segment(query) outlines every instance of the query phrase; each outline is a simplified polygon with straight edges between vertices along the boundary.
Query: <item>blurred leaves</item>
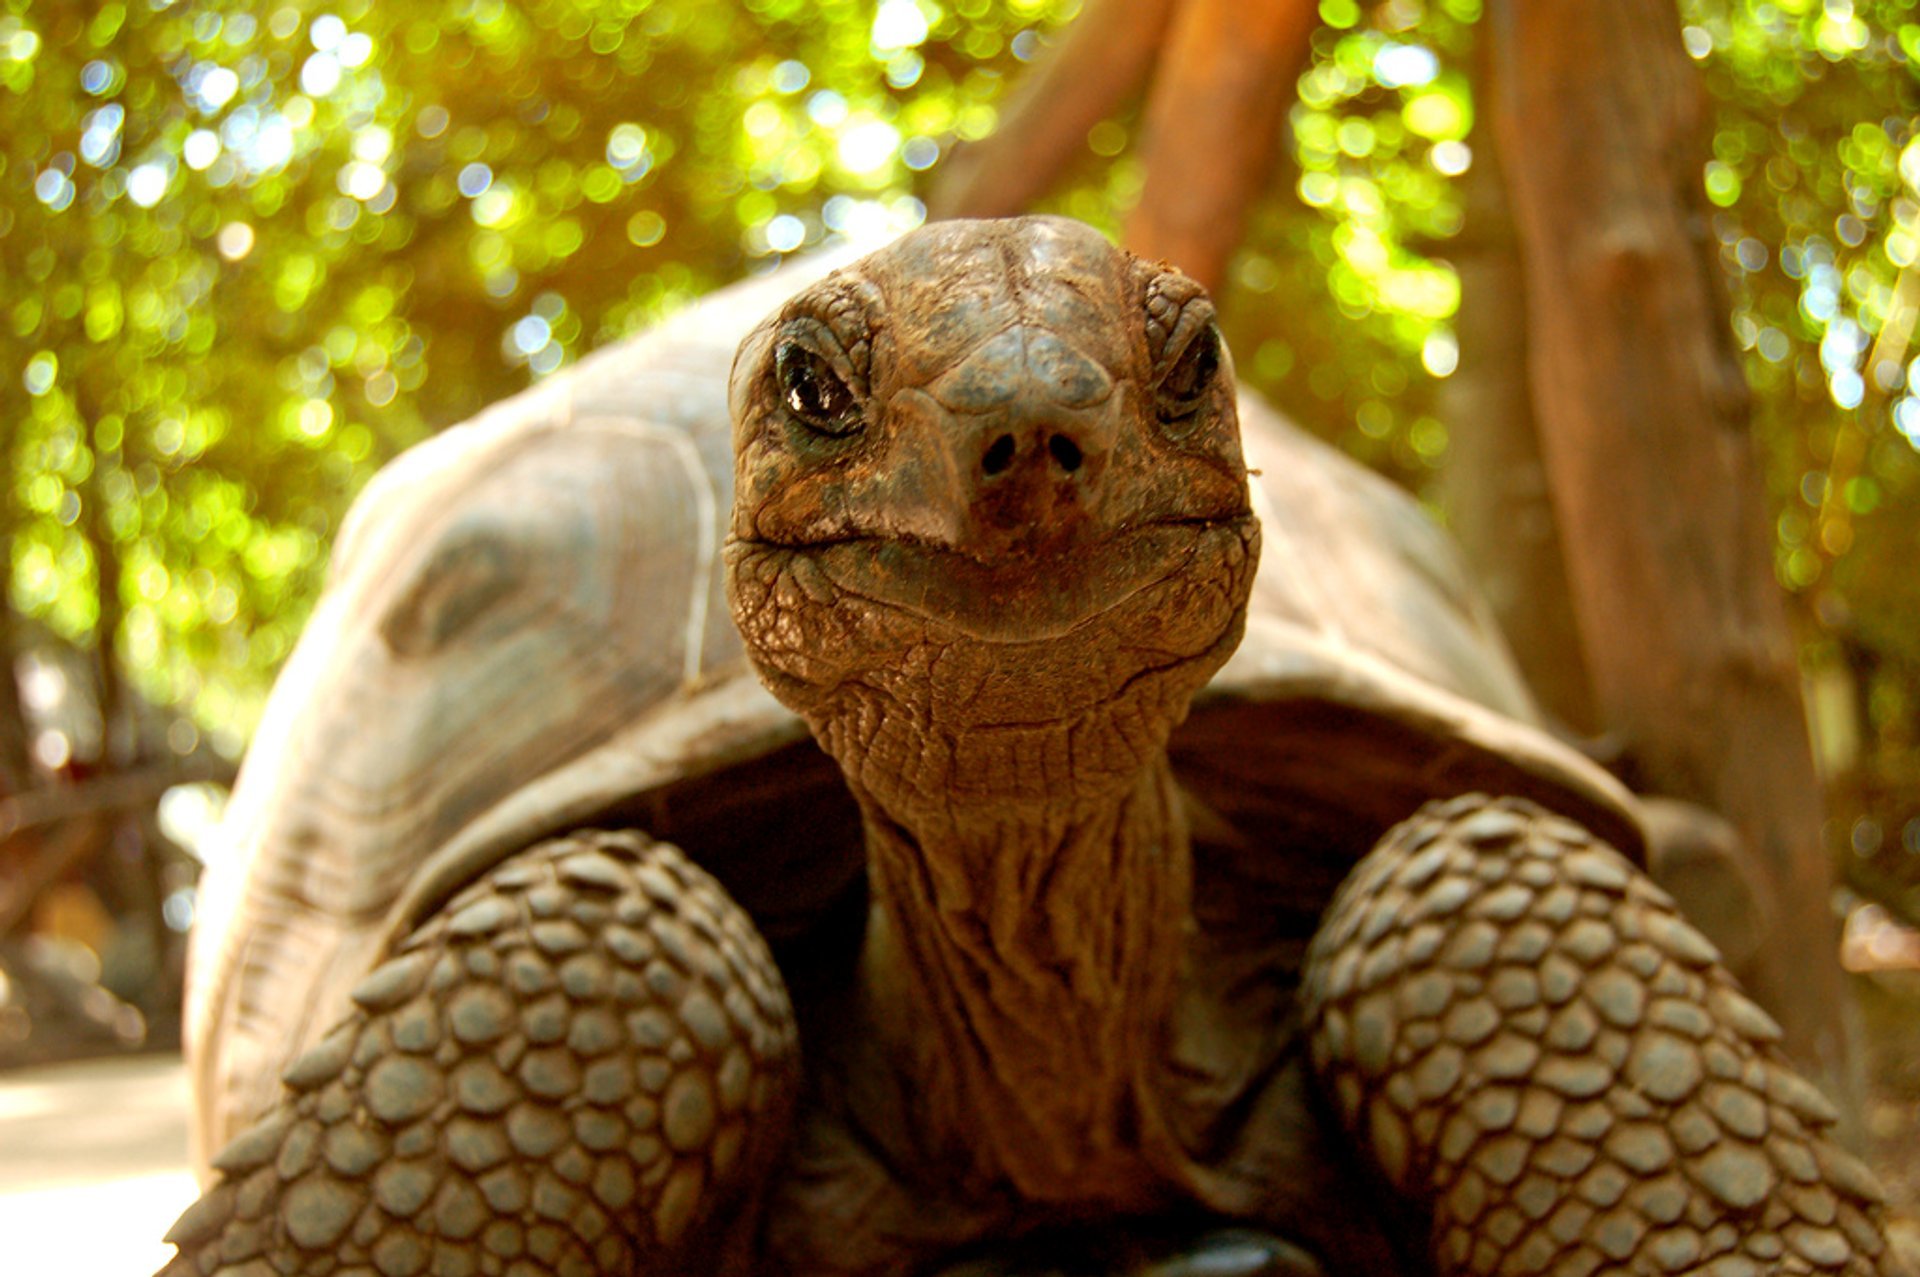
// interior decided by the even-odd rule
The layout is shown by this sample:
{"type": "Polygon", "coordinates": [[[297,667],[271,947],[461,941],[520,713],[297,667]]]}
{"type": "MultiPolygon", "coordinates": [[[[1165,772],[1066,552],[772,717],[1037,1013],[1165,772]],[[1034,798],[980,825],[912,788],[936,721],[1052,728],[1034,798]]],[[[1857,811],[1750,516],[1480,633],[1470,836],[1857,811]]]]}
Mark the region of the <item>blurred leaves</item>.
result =
{"type": "Polygon", "coordinates": [[[1800,603],[1816,664],[1837,664],[1843,648],[1864,679],[1860,692],[1873,751],[1911,747],[1920,675],[1920,634],[1911,560],[1920,535],[1920,370],[1910,361],[1920,253],[1920,19],[1911,0],[1685,0],[1683,39],[1716,97],[1715,128],[1702,183],[1716,211],[1711,226],[1734,298],[1733,325],[1756,397],[1756,421],[1776,501],[1776,564],[1779,577],[1800,603]]]}
{"type": "Polygon", "coordinates": [[[78,644],[93,642],[101,555],[117,558],[124,622],[111,640],[145,696],[190,706],[199,723],[238,745],[317,588],[327,544],[350,495],[393,452],[755,266],[830,235],[911,225],[923,215],[910,183],[957,140],[986,133],[1005,79],[1073,2],[755,0],[739,5],[660,0],[440,0],[272,4],[137,0],[98,7],[0,2],[0,278],[6,279],[0,411],[9,423],[0,475],[12,528],[12,604],[78,644]]]}
{"type": "MultiPolygon", "coordinates": [[[[1858,673],[1869,759],[1920,780],[1920,596],[1911,559],[1920,542],[1920,363],[1912,347],[1920,286],[1920,20],[1914,0],[1679,0],[1676,27],[1710,94],[1710,134],[1699,139],[1702,191],[1713,214],[1701,231],[1717,247],[1728,285],[1732,328],[1754,395],[1756,437],[1774,496],[1777,573],[1794,603],[1810,669],[1847,665],[1858,673]]],[[[1322,28],[1291,117],[1295,189],[1265,204],[1238,259],[1226,309],[1240,370],[1307,426],[1417,489],[1445,459],[1448,433],[1435,390],[1457,363],[1458,282],[1447,259],[1465,221],[1461,176],[1472,166],[1473,89],[1468,77],[1481,0],[1322,0],[1322,28]]]]}
{"type": "Polygon", "coordinates": [[[1293,183],[1258,210],[1226,297],[1240,370],[1310,428],[1417,488],[1443,462],[1448,434],[1436,405],[1437,379],[1452,373],[1459,357],[1454,322],[1460,302],[1460,281],[1445,259],[1445,243],[1461,231],[1464,213],[1459,179],[1472,163],[1473,92],[1466,71],[1481,0],[1392,0],[1363,8],[1345,0],[1323,0],[1312,62],[1301,78],[1291,118],[1293,183]]]}
{"type": "MultiPolygon", "coordinates": [[[[299,627],[346,499],[393,452],[737,275],[835,235],[909,225],[921,216],[916,184],[953,146],[991,130],[999,96],[1078,0],[526,0],[302,0],[298,3],[144,0],[93,7],[0,0],[0,330],[0,395],[15,607],[71,638],[88,642],[99,610],[94,561],[102,543],[121,561],[119,655],[148,697],[189,705],[202,726],[237,742],[299,627]]],[[[1920,144],[1914,140],[1920,20],[1912,0],[1682,0],[1676,27],[1714,95],[1702,174],[1775,495],[1778,570],[1813,632],[1868,643],[1901,687],[1875,701],[1905,715],[1920,681],[1910,555],[1920,540],[1920,382],[1897,300],[1920,252],[1920,144]]],[[[1446,257],[1461,228],[1475,107],[1468,71],[1481,0],[1321,0],[1321,28],[1292,113],[1288,179],[1257,212],[1224,301],[1240,371],[1311,428],[1415,486],[1445,461],[1448,433],[1435,390],[1457,365],[1458,280],[1446,257]]],[[[1131,113],[1093,128],[1081,168],[1049,205],[1111,229],[1141,186],[1131,113]]]]}

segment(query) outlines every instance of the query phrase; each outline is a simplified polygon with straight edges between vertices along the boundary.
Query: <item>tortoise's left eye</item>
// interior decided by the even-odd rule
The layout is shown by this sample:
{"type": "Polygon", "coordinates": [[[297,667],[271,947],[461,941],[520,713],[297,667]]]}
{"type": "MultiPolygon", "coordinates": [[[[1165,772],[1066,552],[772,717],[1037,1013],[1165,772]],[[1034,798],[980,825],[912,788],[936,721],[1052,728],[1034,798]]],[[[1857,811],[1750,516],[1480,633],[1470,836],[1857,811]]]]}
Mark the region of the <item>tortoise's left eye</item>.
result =
{"type": "Polygon", "coordinates": [[[1189,342],[1161,379],[1155,390],[1161,417],[1169,423],[1190,416],[1200,405],[1212,387],[1220,367],[1220,337],[1216,326],[1209,321],[1189,342]]]}
{"type": "Polygon", "coordinates": [[[803,424],[817,433],[836,438],[855,434],[864,424],[858,401],[852,389],[826,359],[796,342],[788,341],[778,347],[775,357],[775,370],[783,403],[803,424]]]}

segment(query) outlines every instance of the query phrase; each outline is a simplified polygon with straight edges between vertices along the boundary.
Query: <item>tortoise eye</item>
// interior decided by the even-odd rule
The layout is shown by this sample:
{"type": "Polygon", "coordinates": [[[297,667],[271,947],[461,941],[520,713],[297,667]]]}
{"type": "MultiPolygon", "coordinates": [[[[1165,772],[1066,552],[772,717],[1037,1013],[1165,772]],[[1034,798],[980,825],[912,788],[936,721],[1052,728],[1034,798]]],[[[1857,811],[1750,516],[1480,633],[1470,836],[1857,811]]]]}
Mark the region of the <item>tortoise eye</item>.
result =
{"type": "Polygon", "coordinates": [[[1188,344],[1156,387],[1161,417],[1170,422],[1188,417],[1198,408],[1212,386],[1220,366],[1220,337],[1216,327],[1209,322],[1188,344]]]}
{"type": "Polygon", "coordinates": [[[776,351],[775,367],[783,403],[804,425],[818,433],[837,438],[854,434],[864,425],[859,405],[852,390],[826,359],[790,340],[781,344],[776,351]]]}

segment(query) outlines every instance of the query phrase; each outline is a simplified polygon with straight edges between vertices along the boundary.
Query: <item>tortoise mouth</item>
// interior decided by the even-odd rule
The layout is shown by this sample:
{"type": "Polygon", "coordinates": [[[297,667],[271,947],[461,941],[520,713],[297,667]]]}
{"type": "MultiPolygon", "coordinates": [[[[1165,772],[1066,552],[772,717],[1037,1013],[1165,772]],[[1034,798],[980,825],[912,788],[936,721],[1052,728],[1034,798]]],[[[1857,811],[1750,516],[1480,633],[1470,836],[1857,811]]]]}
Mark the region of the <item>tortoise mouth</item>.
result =
{"type": "MultiPolygon", "coordinates": [[[[1059,637],[1099,617],[1139,604],[1140,611],[1165,612],[1168,604],[1142,601],[1165,585],[1212,591],[1231,599],[1237,612],[1251,579],[1258,524],[1250,511],[1221,516],[1167,518],[1034,553],[1012,554],[986,561],[952,547],[895,535],[855,534],[818,542],[793,544],[738,539],[741,549],[789,553],[809,560],[840,595],[928,619],[978,641],[1024,645],[1059,637]]],[[[1168,629],[1177,630],[1197,616],[1166,616],[1168,629]]]]}

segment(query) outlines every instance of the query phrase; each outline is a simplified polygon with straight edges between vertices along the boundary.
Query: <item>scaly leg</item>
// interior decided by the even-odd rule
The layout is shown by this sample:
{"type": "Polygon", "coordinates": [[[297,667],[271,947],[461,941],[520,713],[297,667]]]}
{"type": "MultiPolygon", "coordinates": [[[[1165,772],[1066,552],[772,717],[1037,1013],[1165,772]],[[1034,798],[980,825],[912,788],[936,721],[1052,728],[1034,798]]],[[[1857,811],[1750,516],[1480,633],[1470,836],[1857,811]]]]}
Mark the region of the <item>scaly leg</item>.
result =
{"type": "Polygon", "coordinates": [[[753,925],[717,884],[669,847],[631,833],[580,833],[538,845],[507,860],[422,925],[354,991],[355,1012],[286,1071],[287,1090],[277,1109],[231,1142],[214,1163],[222,1176],[167,1236],[180,1249],[162,1275],[377,1273],[389,1277],[417,1274],[705,1274],[741,1268],[762,1174],[785,1129],[797,1081],[796,1043],[784,985],[753,925]]]}
{"type": "Polygon", "coordinates": [[[1890,1272],[1873,1174],[1829,1138],[1835,1112],[1774,1047],[1781,1030],[1733,984],[1712,946],[1674,910],[1671,899],[1621,856],[1577,826],[1522,801],[1470,797],[1431,805],[1390,832],[1342,887],[1309,953],[1305,988],[1317,1071],[1342,1117],[1390,1183],[1431,1214],[1434,1258],[1443,1273],[1684,1273],[1729,1277],[1791,1272],[1865,1274],[1890,1272]]]}

